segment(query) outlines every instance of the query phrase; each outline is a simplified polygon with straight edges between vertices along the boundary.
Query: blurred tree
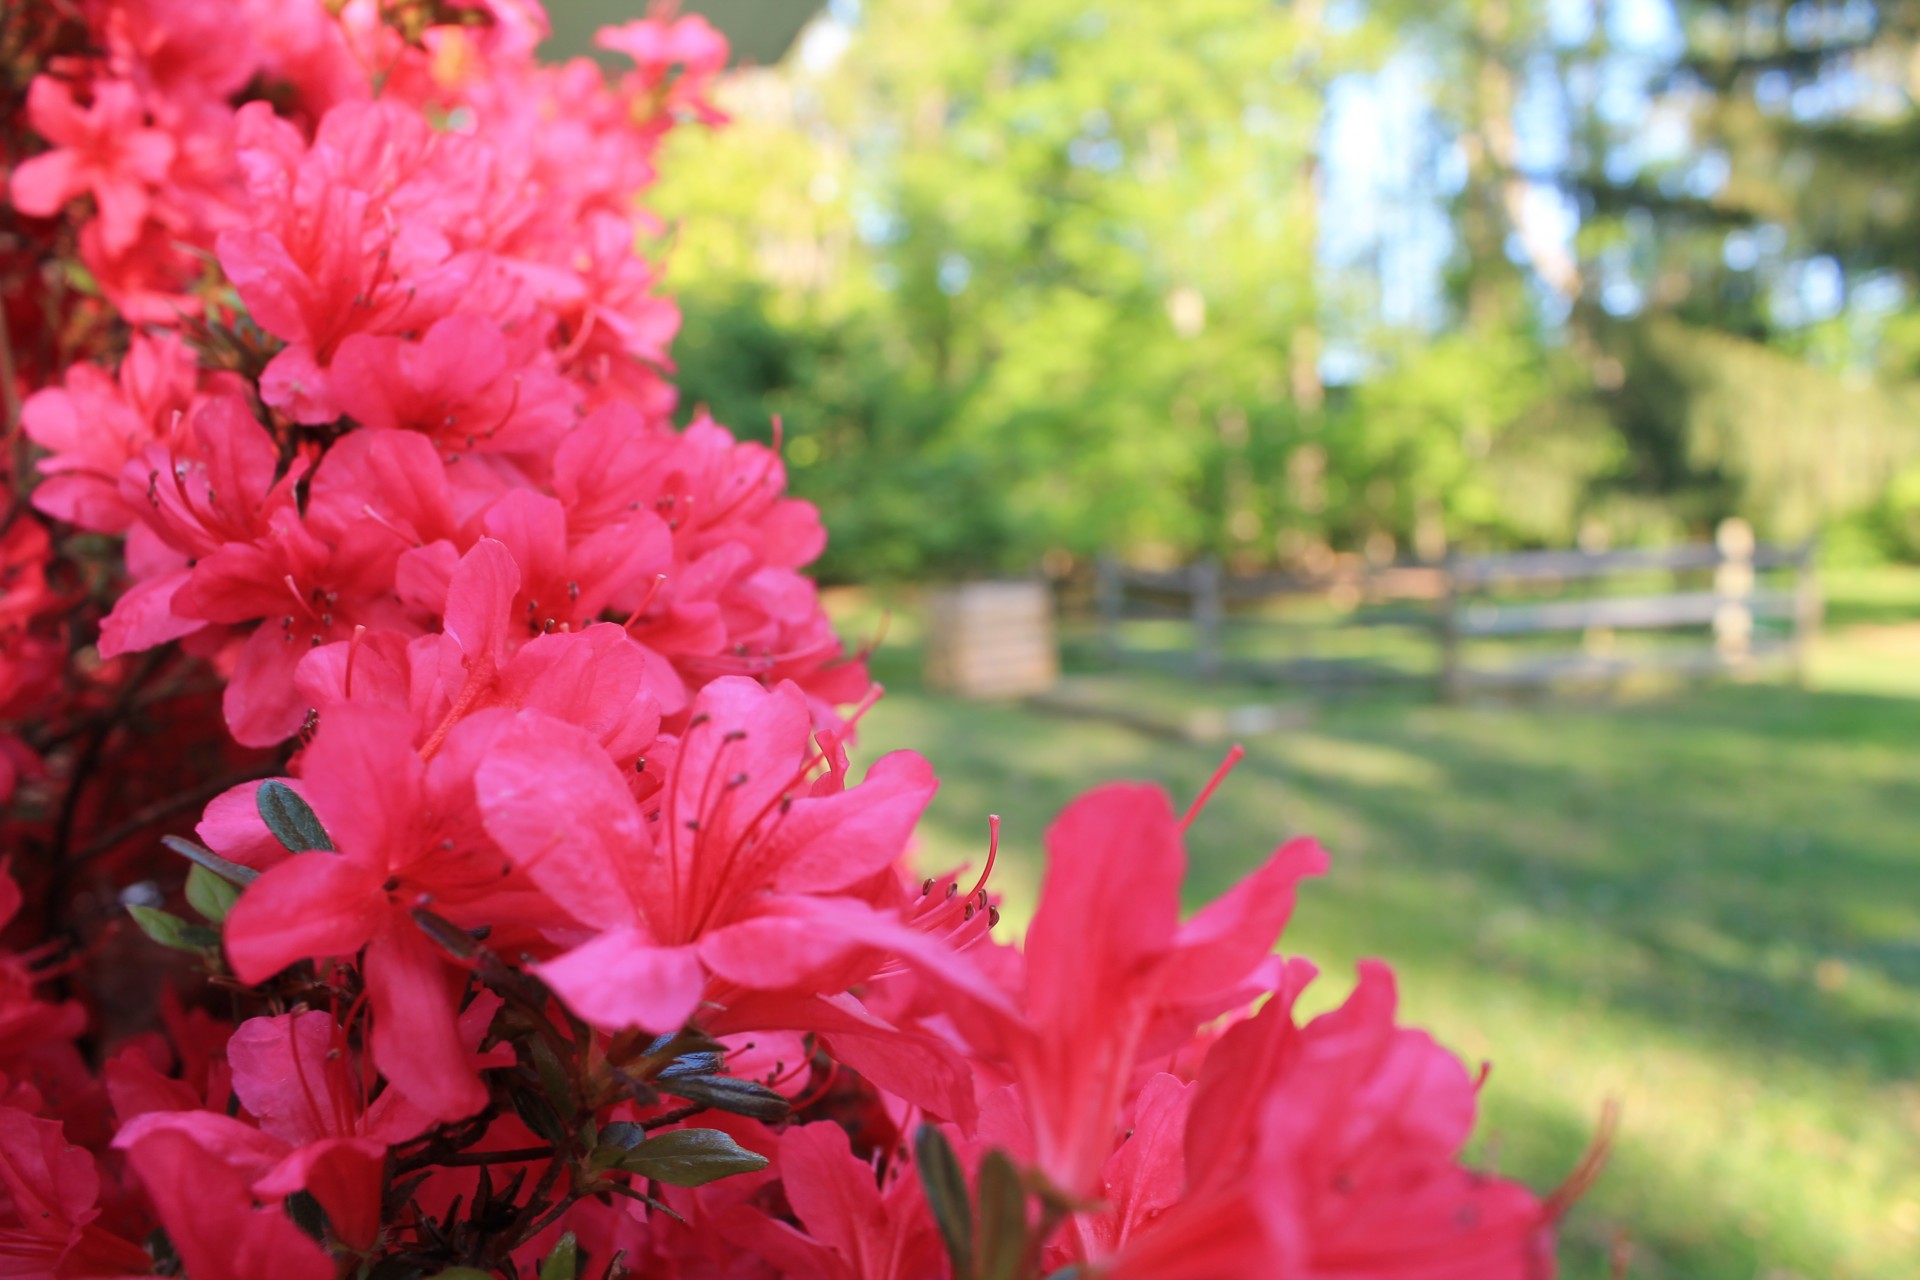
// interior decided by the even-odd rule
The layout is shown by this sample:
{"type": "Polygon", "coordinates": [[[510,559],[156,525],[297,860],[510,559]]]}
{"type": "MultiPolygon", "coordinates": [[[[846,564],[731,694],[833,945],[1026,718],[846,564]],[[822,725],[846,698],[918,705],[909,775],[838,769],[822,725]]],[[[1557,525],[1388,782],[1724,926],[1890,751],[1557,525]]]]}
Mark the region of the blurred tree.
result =
{"type": "MultiPolygon", "coordinates": [[[[1297,453],[1323,453],[1324,393],[1319,381],[1316,176],[1326,78],[1367,55],[1367,31],[1329,34],[1317,9],[1243,0],[1088,5],[1081,0],[897,0],[869,5],[832,74],[809,75],[803,66],[735,84],[737,127],[671,166],[659,207],[681,220],[672,269],[694,331],[726,332],[758,315],[802,349],[877,360],[886,372],[854,377],[865,399],[788,420],[797,486],[824,501],[845,495],[835,480],[894,466],[876,455],[897,449],[934,488],[913,494],[907,508],[927,518],[927,495],[945,488],[982,508],[963,539],[976,569],[1026,566],[1050,549],[1082,554],[1113,546],[1272,558],[1280,535],[1323,522],[1299,492],[1297,453]]],[[[949,563],[944,531],[914,556],[859,546],[862,515],[838,514],[849,562],[907,572],[949,563]]],[[[728,398],[689,355],[684,382],[691,400],[728,398]]]]}
{"type": "Polygon", "coordinates": [[[1919,473],[1888,489],[1920,456],[1911,385],[1920,369],[1919,253],[1904,234],[1920,195],[1911,14],[1899,6],[1668,0],[1378,0],[1323,9],[1320,0],[841,0],[781,68],[743,73],[727,89],[733,129],[679,140],[658,205],[671,221],[671,282],[688,313],[680,351],[688,400],[751,432],[782,415],[796,488],[826,505],[839,533],[827,571],[842,578],[994,571],[1111,548],[1172,559],[1209,551],[1242,561],[1313,560],[1330,548],[1434,555],[1450,543],[1563,544],[1577,536],[1672,539],[1738,509],[1771,534],[1792,537],[1851,513],[1891,546],[1920,536],[1919,473]],[[1326,253],[1343,208],[1322,190],[1330,172],[1379,162],[1377,140],[1330,130],[1342,92],[1417,67],[1421,182],[1404,217],[1383,217],[1378,260],[1361,270],[1326,253]],[[1409,281],[1399,236],[1439,242],[1440,276],[1409,281]],[[1388,317],[1388,292],[1425,299],[1388,317]]]}
{"type": "Polygon", "coordinates": [[[1740,510],[1777,535],[1798,536],[1853,513],[1881,522],[1890,477],[1920,460],[1920,424],[1913,381],[1920,372],[1920,243],[1914,222],[1920,203],[1920,4],[1817,0],[1681,0],[1670,49],[1654,64],[1646,113],[1626,119],[1593,104],[1577,181],[1583,203],[1582,259],[1599,286],[1576,315],[1604,402],[1625,447],[1614,488],[1660,494],[1701,522],[1740,510]]]}

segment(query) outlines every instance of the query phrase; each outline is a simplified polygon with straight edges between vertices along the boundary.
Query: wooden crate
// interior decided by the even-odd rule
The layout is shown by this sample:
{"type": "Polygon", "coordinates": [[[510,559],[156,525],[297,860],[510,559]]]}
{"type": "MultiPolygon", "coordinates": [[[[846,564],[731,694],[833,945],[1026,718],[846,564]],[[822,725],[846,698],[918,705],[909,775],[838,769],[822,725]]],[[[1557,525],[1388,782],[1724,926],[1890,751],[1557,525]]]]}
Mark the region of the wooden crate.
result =
{"type": "Polygon", "coordinates": [[[1059,676],[1051,594],[1044,583],[1023,581],[968,584],[929,592],[925,607],[924,676],[928,688],[970,698],[1008,698],[1026,696],[1050,690],[1059,676]]]}

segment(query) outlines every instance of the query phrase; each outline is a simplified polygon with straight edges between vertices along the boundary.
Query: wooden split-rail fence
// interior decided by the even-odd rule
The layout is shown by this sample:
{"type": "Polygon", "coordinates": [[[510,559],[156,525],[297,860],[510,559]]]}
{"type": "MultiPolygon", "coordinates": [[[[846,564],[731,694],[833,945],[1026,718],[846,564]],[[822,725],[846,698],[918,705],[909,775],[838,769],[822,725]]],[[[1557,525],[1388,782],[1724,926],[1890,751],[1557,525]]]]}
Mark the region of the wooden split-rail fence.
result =
{"type": "Polygon", "coordinates": [[[1480,689],[1615,680],[1653,670],[1682,675],[1745,674],[1780,665],[1802,675],[1822,614],[1813,542],[1791,545],[1758,544],[1743,520],[1722,523],[1712,544],[1596,551],[1558,550],[1482,556],[1450,556],[1442,562],[1359,568],[1340,575],[1232,575],[1210,558],[1174,570],[1141,570],[1104,558],[1096,567],[1095,601],[1102,646],[1110,662],[1128,662],[1123,623],[1138,618],[1183,618],[1191,624],[1191,670],[1206,678],[1229,670],[1306,683],[1366,683],[1397,674],[1375,666],[1332,659],[1230,660],[1225,635],[1235,613],[1300,598],[1337,599],[1354,608],[1346,625],[1408,625],[1432,635],[1438,658],[1432,670],[1412,678],[1435,679],[1443,696],[1457,699],[1480,689]],[[1615,643],[1619,632],[1687,631],[1698,633],[1692,641],[1643,647],[1615,643]],[[1500,660],[1489,660],[1486,642],[1504,643],[1509,650],[1500,660]],[[1534,637],[1577,636],[1576,645],[1556,645],[1534,637]],[[1656,577],[1674,585],[1665,591],[1639,589],[1656,577]],[[1608,590],[1628,581],[1626,593],[1608,590]]]}

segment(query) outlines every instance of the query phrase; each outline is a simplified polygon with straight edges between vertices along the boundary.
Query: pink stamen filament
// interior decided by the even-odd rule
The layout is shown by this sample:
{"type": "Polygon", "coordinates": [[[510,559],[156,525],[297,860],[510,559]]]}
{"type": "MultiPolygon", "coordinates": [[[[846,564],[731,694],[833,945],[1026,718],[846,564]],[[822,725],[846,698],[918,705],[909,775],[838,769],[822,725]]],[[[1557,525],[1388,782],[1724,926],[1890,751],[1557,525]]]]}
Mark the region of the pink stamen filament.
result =
{"type": "Polygon", "coordinates": [[[487,688],[491,687],[494,674],[491,661],[470,668],[466,680],[455,700],[442,720],[419,750],[422,762],[431,760],[455,725],[471,708],[487,688]]]}
{"type": "Polygon", "coordinates": [[[283,582],[301,609],[308,617],[312,621],[317,624],[321,622],[321,617],[314,609],[306,597],[300,590],[292,574],[283,575],[283,582]]]}
{"type": "Polygon", "coordinates": [[[1000,833],[1001,817],[992,813],[989,817],[990,838],[989,851],[985,865],[968,895],[970,899],[978,895],[989,880],[997,855],[1000,833]]]}
{"type": "Polygon", "coordinates": [[[362,646],[367,629],[364,625],[357,624],[350,639],[343,680],[345,697],[350,701],[352,694],[352,683],[355,661],[362,646]]]}
{"type": "Polygon", "coordinates": [[[1222,762],[1199,793],[1186,813],[1178,823],[1178,829],[1184,833],[1231,771],[1246,754],[1242,745],[1234,744],[1222,762]]]}
{"type": "Polygon", "coordinates": [[[666,574],[655,574],[644,597],[623,624],[623,628],[629,630],[639,621],[664,587],[666,580],[666,574]]]}

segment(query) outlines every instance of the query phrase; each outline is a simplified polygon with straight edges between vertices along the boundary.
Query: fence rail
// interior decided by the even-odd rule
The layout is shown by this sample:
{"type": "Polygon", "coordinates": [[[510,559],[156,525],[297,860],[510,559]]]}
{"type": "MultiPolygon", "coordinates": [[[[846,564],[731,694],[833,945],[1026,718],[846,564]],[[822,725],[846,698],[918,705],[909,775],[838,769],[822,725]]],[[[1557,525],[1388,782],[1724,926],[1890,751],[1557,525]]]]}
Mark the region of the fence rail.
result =
{"type": "MultiPolygon", "coordinates": [[[[1137,569],[1106,558],[1096,565],[1096,605],[1103,650],[1113,662],[1126,661],[1121,625],[1129,619],[1182,618],[1192,623],[1192,669],[1210,679],[1226,670],[1225,629],[1234,606],[1303,598],[1334,598],[1373,609],[1352,615],[1341,626],[1411,626],[1429,632],[1438,646],[1437,680],[1444,697],[1460,697],[1477,687],[1514,687],[1572,678],[1615,678],[1647,669],[1690,674],[1739,673],[1782,659],[1800,673],[1822,616],[1813,544],[1759,544],[1743,521],[1724,521],[1713,543],[1604,551],[1550,550],[1487,556],[1452,556],[1442,562],[1378,566],[1318,577],[1279,573],[1231,575],[1209,558],[1175,569],[1137,569]],[[1470,642],[1581,632],[1585,643],[1578,651],[1534,654],[1493,666],[1474,661],[1470,642]],[[1707,643],[1638,653],[1593,653],[1593,646],[1616,632],[1673,630],[1708,628],[1707,643]],[[1605,580],[1643,578],[1666,573],[1676,580],[1670,591],[1604,594],[1605,580]],[[1569,598],[1513,599],[1514,593],[1542,593],[1590,583],[1589,594],[1569,598]],[[1785,580],[1762,586],[1762,574],[1785,580]]],[[[1357,675],[1353,664],[1325,658],[1299,658],[1266,672],[1317,684],[1357,675]]]]}

